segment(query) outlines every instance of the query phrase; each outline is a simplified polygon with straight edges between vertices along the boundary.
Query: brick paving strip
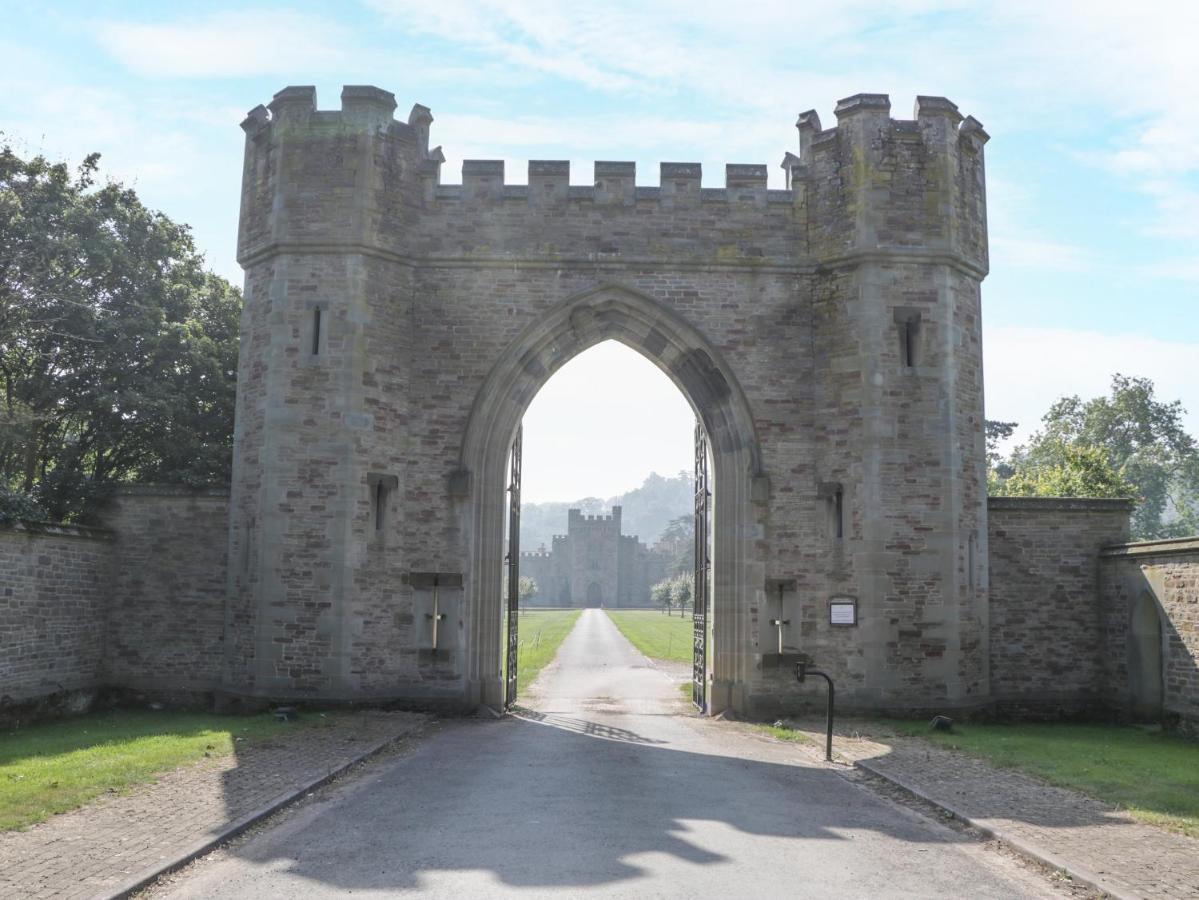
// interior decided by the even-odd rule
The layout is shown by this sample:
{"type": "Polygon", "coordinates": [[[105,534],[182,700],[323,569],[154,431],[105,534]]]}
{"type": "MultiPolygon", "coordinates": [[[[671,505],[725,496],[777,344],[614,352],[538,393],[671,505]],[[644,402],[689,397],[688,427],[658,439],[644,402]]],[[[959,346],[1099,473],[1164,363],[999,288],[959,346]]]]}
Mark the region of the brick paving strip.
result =
{"type": "MultiPolygon", "coordinates": [[[[1135,820],[1130,814],[1083,795],[1014,771],[997,769],[974,757],[909,737],[873,739],[842,734],[839,728],[834,740],[834,756],[874,774],[950,814],[1026,856],[1068,874],[1072,879],[1114,897],[1189,900],[1199,899],[1199,840],[1135,820]]],[[[824,730],[806,723],[798,728],[813,740],[803,750],[823,758],[824,730]]]]}
{"type": "Polygon", "coordinates": [[[346,714],[328,727],[297,728],[295,732],[256,741],[230,755],[182,767],[159,776],[156,783],[137,786],[128,794],[109,797],[75,811],[57,815],[24,831],[0,834],[0,897],[41,898],[123,897],[202,854],[367,757],[420,729],[429,717],[410,713],[368,711],[346,714]]]}

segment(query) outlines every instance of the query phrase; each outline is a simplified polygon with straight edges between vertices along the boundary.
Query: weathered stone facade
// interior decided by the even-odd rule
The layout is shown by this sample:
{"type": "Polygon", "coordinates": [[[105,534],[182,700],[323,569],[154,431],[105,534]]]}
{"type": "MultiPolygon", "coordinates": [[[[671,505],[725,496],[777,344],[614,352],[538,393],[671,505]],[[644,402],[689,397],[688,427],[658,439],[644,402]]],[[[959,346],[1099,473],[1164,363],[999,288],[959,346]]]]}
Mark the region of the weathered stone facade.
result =
{"type": "Polygon", "coordinates": [[[570,357],[604,339],[620,339],[659,365],[694,405],[709,435],[715,485],[712,710],[766,711],[777,704],[781,684],[761,663],[773,645],[766,580],[796,579],[782,601],[803,645],[834,673],[847,705],[974,707],[988,698],[986,546],[979,283],[987,268],[982,128],[943,98],[919,98],[914,120],[892,120],[887,96],[858,94],[837,104],[837,127],[823,131],[814,112],[799,117],[799,153],[786,156],[787,190],[768,190],[764,165],[730,165],[722,189],[702,188],[696,164],[663,163],[658,187],[639,187],[632,163],[596,163],[593,186],[571,186],[567,163],[533,161],[527,185],[506,185],[501,161],[467,161],[461,186],[440,184],[440,152],[428,148],[432,116],[421,106],[397,122],[391,93],[351,86],[339,111],[317,111],[312,88],[288,88],[248,117],[239,254],[246,273],[230,556],[230,602],[225,685],[230,694],[325,699],[379,697],[498,703],[505,465],[508,445],[533,393],[570,357]],[[435,571],[463,577],[454,654],[422,655],[418,625],[427,613],[410,576],[435,571]],[[853,629],[829,627],[824,602],[834,594],[856,596],[861,618],[853,629]],[[835,496],[844,521],[831,521],[835,496]]]}
{"type": "MultiPolygon", "coordinates": [[[[197,702],[219,689],[226,623],[224,524],[229,514],[224,494],[151,487],[125,489],[105,511],[105,529],[18,524],[0,530],[0,721],[83,708],[107,688],[172,701],[197,702]]],[[[989,501],[991,694],[984,712],[1017,716],[1117,716],[1165,722],[1199,734],[1199,543],[1196,539],[1110,544],[1127,536],[1129,507],[1123,501],[994,497],[989,501]]],[[[821,699],[790,681],[779,687],[781,707],[821,699]]]]}
{"type": "Polygon", "coordinates": [[[220,682],[224,625],[228,492],[155,487],[128,487],[118,492],[101,514],[103,528],[17,523],[0,529],[0,719],[86,708],[104,688],[144,692],[161,699],[195,703],[212,697],[220,682]]]}
{"type": "Polygon", "coordinates": [[[225,554],[226,540],[221,540],[228,524],[228,491],[198,491],[153,486],[124,488],[114,496],[103,512],[103,525],[114,533],[111,598],[106,617],[105,681],[107,685],[159,693],[212,693],[220,683],[226,573],[225,554]]]}
{"type": "Polygon", "coordinates": [[[100,679],[103,663],[104,631],[110,560],[110,535],[95,529],[66,526],[16,525],[0,529],[0,721],[8,709],[36,701],[53,700],[69,708],[78,694],[90,694],[100,679]]]}
{"type": "Polygon", "coordinates": [[[569,509],[566,535],[553,535],[551,547],[521,552],[519,575],[533,578],[539,587],[531,605],[558,607],[647,607],[651,605],[650,587],[665,577],[666,561],[664,556],[647,547],[634,535],[624,535],[621,530],[622,508],[614,505],[610,516],[584,515],[580,509],[569,509]]]}
{"type": "Polygon", "coordinates": [[[1101,559],[1103,627],[1105,631],[1105,684],[1112,706],[1146,720],[1164,719],[1199,737],[1199,537],[1128,544],[1104,549],[1101,559]]]}
{"type": "Polygon", "coordinates": [[[1121,500],[1102,500],[996,497],[989,500],[990,636],[991,692],[998,708],[1014,714],[1060,714],[1101,713],[1111,694],[1105,671],[1110,654],[1100,603],[1100,549],[1128,541],[1131,503],[1121,500]]]}

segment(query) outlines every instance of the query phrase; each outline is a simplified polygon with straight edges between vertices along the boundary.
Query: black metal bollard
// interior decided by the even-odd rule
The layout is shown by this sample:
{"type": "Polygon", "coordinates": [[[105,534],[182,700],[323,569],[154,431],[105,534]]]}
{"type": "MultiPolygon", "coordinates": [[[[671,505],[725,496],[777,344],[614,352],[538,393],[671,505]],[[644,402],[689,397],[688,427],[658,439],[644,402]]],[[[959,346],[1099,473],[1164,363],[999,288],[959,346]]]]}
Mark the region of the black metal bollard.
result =
{"type": "Polygon", "coordinates": [[[797,682],[802,684],[808,674],[819,676],[826,680],[828,687],[826,710],[826,761],[832,761],[832,750],[834,715],[834,696],[835,692],[833,680],[825,673],[821,671],[807,668],[808,664],[802,661],[796,664],[796,672],[797,682]]]}

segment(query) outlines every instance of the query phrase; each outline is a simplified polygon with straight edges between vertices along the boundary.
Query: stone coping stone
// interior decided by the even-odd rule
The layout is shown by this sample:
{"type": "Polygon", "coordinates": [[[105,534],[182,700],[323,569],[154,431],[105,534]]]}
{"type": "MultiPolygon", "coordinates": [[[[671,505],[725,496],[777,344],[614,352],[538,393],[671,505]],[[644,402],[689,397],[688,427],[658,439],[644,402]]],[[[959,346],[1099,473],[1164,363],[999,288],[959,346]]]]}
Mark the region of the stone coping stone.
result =
{"type": "Polygon", "coordinates": [[[1129,512],[1134,504],[1131,499],[1123,498],[1110,499],[1106,498],[1042,497],[1024,497],[990,496],[988,502],[988,510],[1006,511],[1074,510],[1092,512],[1129,512]]]}

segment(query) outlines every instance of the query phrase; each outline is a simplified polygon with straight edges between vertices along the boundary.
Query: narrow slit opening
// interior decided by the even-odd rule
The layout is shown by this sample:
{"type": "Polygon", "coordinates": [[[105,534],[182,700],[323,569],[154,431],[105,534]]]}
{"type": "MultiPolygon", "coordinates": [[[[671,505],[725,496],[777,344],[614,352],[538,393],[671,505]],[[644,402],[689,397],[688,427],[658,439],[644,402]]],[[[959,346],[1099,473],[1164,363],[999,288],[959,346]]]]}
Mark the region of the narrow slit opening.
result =
{"type": "Polygon", "coordinates": [[[917,337],[919,324],[917,319],[912,318],[905,321],[902,325],[902,349],[903,365],[908,368],[914,368],[917,363],[917,337]]]}
{"type": "Polygon", "coordinates": [[[322,310],[318,307],[313,310],[313,322],[311,351],[312,355],[319,355],[322,319],[322,310]]]}

